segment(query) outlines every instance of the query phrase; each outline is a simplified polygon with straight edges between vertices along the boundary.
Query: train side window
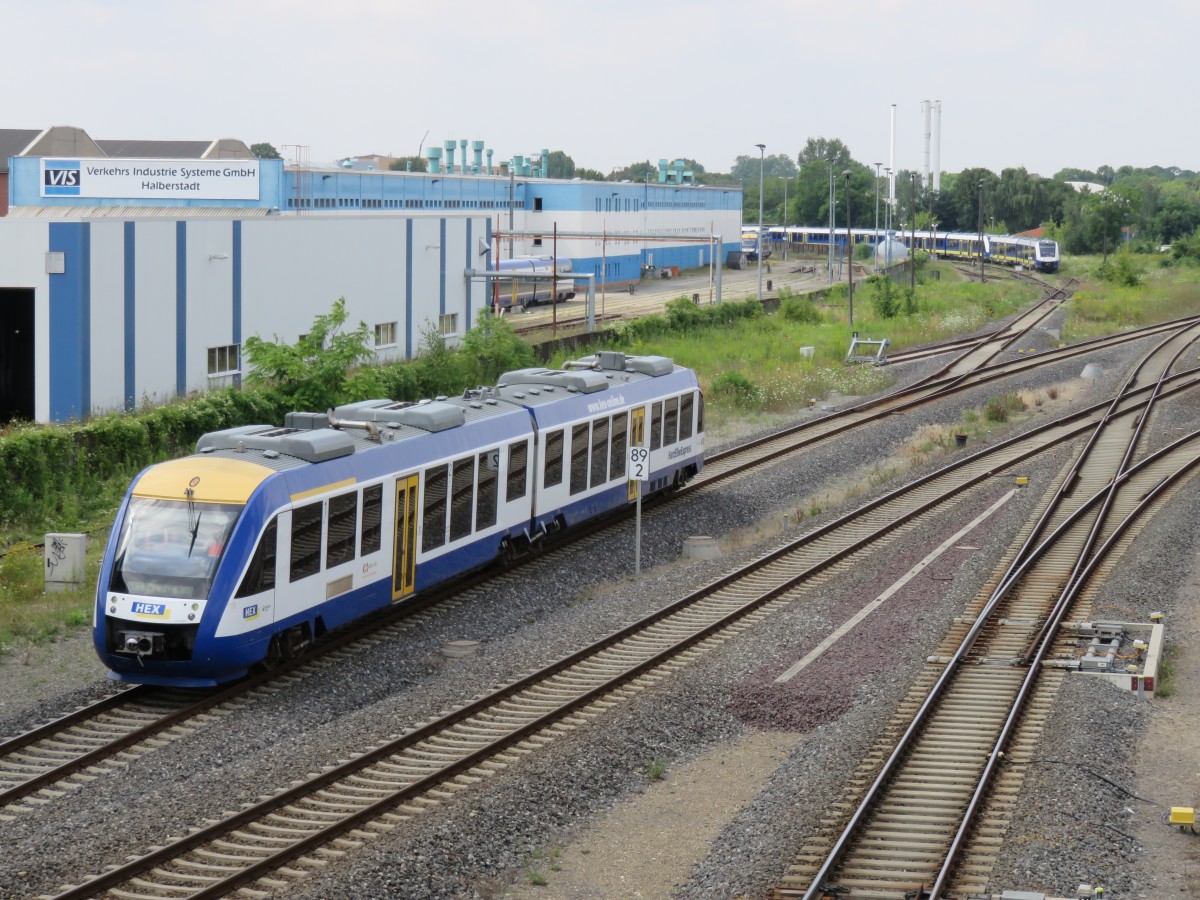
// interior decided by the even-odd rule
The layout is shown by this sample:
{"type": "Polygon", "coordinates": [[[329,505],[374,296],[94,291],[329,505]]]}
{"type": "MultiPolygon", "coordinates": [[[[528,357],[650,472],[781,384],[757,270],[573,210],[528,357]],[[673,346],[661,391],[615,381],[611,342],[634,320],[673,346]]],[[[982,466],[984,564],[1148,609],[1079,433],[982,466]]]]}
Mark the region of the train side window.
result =
{"type": "Polygon", "coordinates": [[[357,518],[358,492],[355,491],[330,498],[328,502],[328,525],[326,537],[326,568],[331,568],[354,559],[357,518]]]}
{"type": "Polygon", "coordinates": [[[447,479],[448,467],[444,465],[425,470],[425,482],[422,547],[422,551],[429,551],[445,544],[446,519],[447,479]]]}
{"type": "Polygon", "coordinates": [[[661,436],[661,430],[663,415],[663,405],[661,401],[653,404],[652,411],[650,429],[650,450],[658,449],[662,445],[661,436]]]}
{"type": "Polygon", "coordinates": [[[594,488],[605,483],[608,479],[608,463],[609,419],[606,417],[592,422],[591,454],[590,471],[590,486],[594,488]]]}
{"type": "Polygon", "coordinates": [[[589,423],[576,424],[572,429],[570,473],[570,494],[574,495],[587,489],[589,439],[588,441],[589,423]]]}
{"type": "Polygon", "coordinates": [[[546,447],[544,481],[544,486],[549,487],[561,484],[563,476],[563,445],[564,433],[561,429],[548,434],[546,440],[546,447]]]}
{"type": "Polygon", "coordinates": [[[478,454],[478,486],[476,494],[475,529],[480,530],[495,525],[497,514],[497,502],[498,464],[499,450],[478,454]]]}
{"type": "Polygon", "coordinates": [[[697,393],[697,400],[696,433],[703,433],[705,429],[704,418],[705,411],[703,394],[697,393]]]}
{"type": "Polygon", "coordinates": [[[670,445],[676,443],[678,436],[678,405],[679,401],[676,396],[667,400],[665,404],[664,437],[664,445],[670,445]]]}
{"type": "Polygon", "coordinates": [[[610,454],[610,478],[615,479],[624,477],[626,469],[627,445],[626,440],[628,428],[629,413],[623,413],[613,416],[611,431],[610,454]]]}
{"type": "Polygon", "coordinates": [[[273,518],[263,531],[250,563],[235,596],[239,598],[248,597],[275,588],[275,571],[277,552],[277,518],[273,518]]]}
{"type": "Polygon", "coordinates": [[[453,541],[469,535],[471,531],[475,476],[474,467],[475,460],[472,456],[454,461],[450,516],[450,540],[453,541]]]}
{"type": "Polygon", "coordinates": [[[362,504],[362,529],[360,543],[360,555],[365,555],[379,551],[381,547],[382,521],[382,485],[375,485],[364,489],[362,504]]]}
{"type": "Polygon", "coordinates": [[[679,429],[679,440],[682,441],[691,437],[693,432],[693,422],[694,396],[691,392],[680,398],[679,429]]]}
{"type": "Polygon", "coordinates": [[[323,502],[316,502],[305,506],[294,508],[292,515],[290,581],[294,582],[317,573],[320,569],[321,557],[321,536],[323,512],[323,502]]]}
{"type": "Polygon", "coordinates": [[[526,493],[528,446],[526,440],[510,444],[508,450],[508,462],[506,492],[506,501],[510,501],[524,497],[526,493]]]}

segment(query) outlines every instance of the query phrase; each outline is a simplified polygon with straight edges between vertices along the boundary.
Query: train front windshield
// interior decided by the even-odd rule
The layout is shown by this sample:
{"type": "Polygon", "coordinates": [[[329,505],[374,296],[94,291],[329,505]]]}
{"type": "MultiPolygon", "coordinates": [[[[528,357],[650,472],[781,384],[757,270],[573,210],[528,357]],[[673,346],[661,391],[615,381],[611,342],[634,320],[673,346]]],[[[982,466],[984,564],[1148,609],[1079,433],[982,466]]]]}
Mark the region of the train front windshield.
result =
{"type": "Polygon", "coordinates": [[[130,501],[121,529],[110,588],[114,592],[166,598],[202,600],[206,598],[229,534],[241,510],[242,506],[133,497],[130,501]]]}

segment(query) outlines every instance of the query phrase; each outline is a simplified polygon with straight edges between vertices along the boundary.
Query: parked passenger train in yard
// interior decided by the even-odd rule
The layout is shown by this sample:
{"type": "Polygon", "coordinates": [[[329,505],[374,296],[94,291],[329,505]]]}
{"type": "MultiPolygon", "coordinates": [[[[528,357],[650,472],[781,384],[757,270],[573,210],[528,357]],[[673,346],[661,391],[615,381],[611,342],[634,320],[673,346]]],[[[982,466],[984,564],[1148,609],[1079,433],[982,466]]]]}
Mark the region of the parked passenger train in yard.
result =
{"type": "Polygon", "coordinates": [[[326,414],[290,413],[284,427],[253,425],[205,434],[191,456],[151,466],[135,478],[119,511],[101,564],[94,621],[94,646],[115,680],[201,688],[236,679],[259,663],[272,664],[295,654],[326,632],[496,560],[508,561],[562,531],[646,496],[680,486],[702,469],[704,454],[704,406],[695,373],[661,357],[602,352],[557,370],[533,368],[507,372],[496,386],[467,390],[462,396],[408,404],[376,399],[350,404],[326,414]],[[625,476],[628,444],[649,448],[650,482],[631,481],[625,476]]]}
{"type": "Polygon", "coordinates": [[[555,303],[572,299],[576,296],[575,282],[568,277],[557,279],[542,277],[536,278],[528,277],[534,274],[544,276],[557,272],[559,276],[569,276],[572,271],[572,262],[567,258],[558,258],[556,266],[554,257],[521,256],[500,261],[495,271],[510,273],[509,277],[495,278],[495,300],[501,310],[536,305],[542,303],[550,303],[552,294],[555,303]]]}
{"type": "MultiPolygon", "coordinates": [[[[1004,264],[1030,266],[1039,271],[1056,272],[1060,262],[1059,247],[1056,241],[1044,238],[1007,235],[993,235],[984,233],[982,241],[983,255],[988,261],[1004,264]]],[[[979,233],[917,230],[915,236],[916,249],[932,253],[941,258],[979,260],[981,242],[979,233]]],[[[829,227],[789,226],[785,229],[775,225],[768,230],[770,243],[796,248],[813,247],[829,249],[829,227]]],[[[889,235],[911,249],[915,234],[909,231],[877,232],[873,229],[853,228],[852,233],[855,245],[865,243],[874,246],[877,238],[881,243],[889,235]]],[[[834,246],[845,248],[846,228],[834,228],[834,246]]]]}

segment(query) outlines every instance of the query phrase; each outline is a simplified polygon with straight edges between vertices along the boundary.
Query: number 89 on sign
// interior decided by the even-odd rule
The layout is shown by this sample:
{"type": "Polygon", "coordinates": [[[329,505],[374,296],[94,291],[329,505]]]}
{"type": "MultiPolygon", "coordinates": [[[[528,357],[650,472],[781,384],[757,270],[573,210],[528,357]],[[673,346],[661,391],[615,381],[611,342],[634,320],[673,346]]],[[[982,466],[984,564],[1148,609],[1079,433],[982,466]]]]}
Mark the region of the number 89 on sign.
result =
{"type": "Polygon", "coordinates": [[[638,481],[650,481],[649,457],[650,453],[647,448],[639,446],[628,446],[627,469],[629,480],[638,481]]]}

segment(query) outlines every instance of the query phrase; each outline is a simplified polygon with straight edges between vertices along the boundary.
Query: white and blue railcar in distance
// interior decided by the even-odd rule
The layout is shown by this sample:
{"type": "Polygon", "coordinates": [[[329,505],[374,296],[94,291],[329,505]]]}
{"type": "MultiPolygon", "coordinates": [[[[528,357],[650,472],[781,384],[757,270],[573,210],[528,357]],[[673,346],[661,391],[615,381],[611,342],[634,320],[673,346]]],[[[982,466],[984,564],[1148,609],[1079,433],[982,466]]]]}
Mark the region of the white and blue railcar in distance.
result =
{"type": "Polygon", "coordinates": [[[292,656],[330,630],[494,561],[510,561],[560,531],[646,496],[680,486],[702,469],[704,454],[704,408],[695,373],[662,357],[630,357],[618,352],[602,352],[558,370],[531,368],[507,373],[497,385],[465,391],[463,396],[408,404],[378,399],[341,406],[328,414],[290,413],[284,427],[253,425],[203,435],[193,455],[149,467],[135,478],[120,508],[102,562],[96,597],[93,644],[114,679],[131,682],[190,687],[214,686],[292,656]],[[629,444],[649,447],[650,482],[630,481],[625,474],[629,444]]]}

